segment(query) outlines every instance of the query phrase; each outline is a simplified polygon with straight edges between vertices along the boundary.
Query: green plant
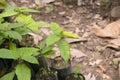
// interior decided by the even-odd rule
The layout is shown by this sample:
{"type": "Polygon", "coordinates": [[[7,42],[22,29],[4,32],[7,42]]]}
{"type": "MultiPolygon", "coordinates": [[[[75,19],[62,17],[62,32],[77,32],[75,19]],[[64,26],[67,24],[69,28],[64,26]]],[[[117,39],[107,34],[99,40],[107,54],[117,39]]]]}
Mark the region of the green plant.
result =
{"type": "Polygon", "coordinates": [[[31,31],[38,32],[38,28],[47,24],[43,22],[37,22],[31,17],[33,16],[28,13],[31,12],[39,12],[39,11],[31,9],[25,7],[21,7],[15,6],[17,5],[12,6],[8,4],[7,4],[5,0],[1,0],[0,3],[2,7],[0,8],[2,8],[2,12],[0,14],[0,44],[2,44],[5,40],[9,39],[10,41],[12,38],[12,41],[16,39],[20,41],[19,42],[21,41],[23,35],[25,35],[29,32],[31,31]],[[5,18],[10,18],[12,21],[12,23],[5,20],[5,18]],[[25,19],[27,20],[24,20],[25,19]]]}
{"type": "Polygon", "coordinates": [[[14,43],[10,43],[9,48],[10,49],[3,49],[5,48],[1,49],[0,50],[0,58],[7,59],[14,59],[12,60],[17,61],[17,64],[13,65],[13,68],[16,70],[13,70],[9,73],[1,78],[0,79],[2,80],[6,79],[4,80],[13,80],[13,75],[14,77],[16,73],[18,80],[30,80],[31,76],[31,72],[29,68],[25,63],[24,61],[26,61],[30,63],[37,64],[38,64],[38,62],[37,58],[33,55],[37,53],[38,49],[37,48],[29,47],[30,48],[24,47],[20,48],[16,48],[16,45],[14,43]],[[27,75],[24,77],[22,76],[27,75]]]}
{"type": "Polygon", "coordinates": [[[47,5],[46,8],[46,13],[50,13],[54,10],[53,5],[47,5]]]}
{"type": "Polygon", "coordinates": [[[6,3],[5,0],[1,0],[0,5],[1,3],[2,12],[0,14],[0,44],[1,44],[6,40],[10,40],[14,41],[15,39],[19,40],[19,43],[22,39],[22,36],[25,35],[30,31],[38,32],[38,28],[45,25],[45,23],[43,22],[36,22],[28,12],[39,12],[39,11],[31,9],[30,9],[23,7],[19,7],[15,5],[16,6],[12,6],[6,3]],[[5,18],[8,17],[6,18],[10,17],[12,19],[12,23],[6,21],[5,18]],[[24,20],[25,19],[27,20],[24,20]]]}
{"type": "MultiPolygon", "coordinates": [[[[7,59],[12,59],[14,60],[11,65],[12,65],[10,72],[5,72],[9,74],[7,74],[0,78],[0,80],[13,80],[13,79],[16,73],[18,80],[30,80],[31,76],[31,71],[27,64],[26,63],[26,62],[36,64],[38,64],[38,61],[36,57],[35,58],[35,53],[36,55],[39,49],[38,48],[30,47],[25,47],[17,48],[15,43],[13,42],[16,40],[18,40],[19,43],[22,39],[23,37],[23,35],[25,35],[30,31],[36,31],[37,33],[38,27],[39,25],[39,27],[45,23],[41,22],[35,22],[32,17],[32,16],[28,14],[28,12],[38,12],[38,11],[26,8],[22,8],[17,6],[10,6],[9,4],[5,4],[1,6],[4,8],[2,8],[2,12],[0,14],[0,44],[7,46],[8,47],[4,47],[2,46],[0,50],[0,58],[7,59]],[[8,17],[12,18],[12,22],[6,21],[5,18],[8,17]],[[24,19],[26,18],[26,23],[24,19]],[[36,28],[31,28],[34,27],[36,28]],[[25,77],[23,76],[26,75],[25,77]],[[27,15],[26,13],[27,12],[27,15]]],[[[0,3],[1,4],[3,4],[4,1],[4,0],[0,3]]]]}
{"type": "Polygon", "coordinates": [[[29,30],[27,28],[23,27],[23,24],[19,23],[1,23],[0,26],[0,44],[3,44],[6,40],[8,42],[16,40],[21,41],[22,39],[22,35],[23,35],[27,34],[29,30]]]}
{"type": "Polygon", "coordinates": [[[45,41],[41,41],[43,42],[40,42],[39,47],[39,54],[38,55],[46,57],[49,57],[55,53],[54,49],[53,51],[54,46],[53,45],[47,46],[46,45],[45,41]]]}
{"type": "Polygon", "coordinates": [[[74,78],[80,78],[80,80],[84,80],[84,77],[79,70],[80,70],[81,66],[77,66],[75,70],[73,71],[74,75],[73,74],[74,78]]]}
{"type": "Polygon", "coordinates": [[[64,61],[68,62],[68,61],[70,58],[70,47],[68,43],[66,43],[68,42],[63,39],[67,37],[68,38],[78,38],[78,36],[70,32],[63,30],[57,23],[53,22],[50,24],[50,29],[52,30],[53,34],[49,35],[45,41],[47,46],[49,46],[55,44],[56,44],[60,51],[61,55],[61,56],[64,60],[64,61]]]}
{"type": "Polygon", "coordinates": [[[50,28],[53,33],[48,36],[47,36],[46,40],[45,40],[41,42],[40,41],[39,47],[39,51],[40,53],[38,55],[46,57],[49,57],[55,53],[56,52],[52,49],[57,46],[59,48],[61,55],[61,56],[64,60],[65,62],[69,62],[68,61],[70,58],[70,47],[68,43],[66,43],[68,42],[63,39],[66,38],[78,38],[78,36],[70,32],[63,30],[57,23],[53,22],[50,23],[50,28]]]}
{"type": "Polygon", "coordinates": [[[118,65],[120,63],[116,60],[113,61],[114,65],[118,65]]]}
{"type": "Polygon", "coordinates": [[[57,71],[53,71],[49,68],[43,68],[41,69],[42,75],[46,76],[47,75],[57,75],[57,71]]]}
{"type": "Polygon", "coordinates": [[[68,61],[70,58],[70,47],[68,43],[63,39],[67,37],[68,38],[78,38],[78,36],[70,32],[63,30],[57,23],[53,22],[50,23],[50,28],[53,33],[48,36],[47,36],[46,40],[45,40],[41,42],[40,41],[39,48],[39,52],[41,53],[35,55],[38,55],[48,57],[49,57],[56,52],[52,49],[55,47],[57,46],[55,46],[56,44],[59,49],[61,53],[61,57],[65,60],[64,61],[68,62],[68,61]]]}
{"type": "Polygon", "coordinates": [[[13,60],[11,69],[13,69],[9,72],[6,73],[9,73],[5,75],[1,78],[0,79],[3,80],[13,80],[13,79],[16,73],[18,80],[30,80],[31,76],[31,71],[26,62],[29,63],[38,64],[38,61],[36,57],[34,56],[38,56],[40,55],[49,57],[49,55],[51,55],[55,53],[53,49],[55,46],[56,43],[61,53],[62,58],[67,62],[70,58],[70,48],[68,43],[63,39],[67,37],[72,38],[78,38],[78,36],[70,32],[64,30],[56,23],[52,22],[50,25],[50,29],[52,30],[53,34],[49,35],[45,41],[41,42],[39,48],[29,47],[25,47],[17,48],[16,44],[13,42],[16,40],[21,41],[23,37],[23,35],[25,35],[29,32],[31,31],[38,32],[38,28],[47,24],[44,22],[36,22],[32,17],[32,15],[29,15],[28,12],[38,12],[38,11],[31,9],[16,6],[12,6],[6,3],[4,3],[4,0],[3,1],[2,11],[0,14],[0,44],[3,44],[8,47],[1,47],[0,52],[0,58],[5,59],[11,59],[13,60]],[[12,22],[6,21],[5,18],[8,17],[12,18],[12,22]],[[13,62],[15,61],[16,63],[13,62]],[[25,77],[23,76],[26,75],[25,77]],[[24,20],[25,19],[27,20],[24,20]],[[5,44],[6,43],[8,44],[5,44]]]}
{"type": "Polygon", "coordinates": [[[27,13],[30,12],[39,12],[39,11],[31,9],[30,9],[23,7],[19,7],[15,5],[16,6],[12,6],[8,4],[4,5],[4,8],[1,14],[0,15],[0,23],[4,22],[4,18],[7,17],[11,17],[11,18],[14,22],[18,21],[16,22],[21,23],[25,26],[23,27],[26,27],[31,30],[37,32],[39,27],[46,25],[44,22],[37,22],[31,17],[33,16],[27,13]]]}
{"type": "Polygon", "coordinates": [[[77,74],[81,72],[79,71],[81,67],[79,64],[74,70],[75,71],[73,71],[75,75],[73,76],[76,77],[77,77],[77,74]]]}
{"type": "Polygon", "coordinates": [[[57,71],[53,70],[49,68],[41,68],[40,70],[39,68],[39,73],[37,74],[37,78],[41,80],[51,80],[55,79],[56,80],[55,78],[57,78],[57,71]]]}

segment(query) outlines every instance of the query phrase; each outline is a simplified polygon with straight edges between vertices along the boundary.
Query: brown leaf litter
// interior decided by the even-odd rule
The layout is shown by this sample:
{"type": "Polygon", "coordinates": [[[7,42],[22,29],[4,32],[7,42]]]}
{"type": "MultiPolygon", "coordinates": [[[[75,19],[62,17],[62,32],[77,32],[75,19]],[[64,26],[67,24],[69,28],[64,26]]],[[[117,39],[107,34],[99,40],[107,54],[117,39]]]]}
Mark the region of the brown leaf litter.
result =
{"type": "MultiPolygon", "coordinates": [[[[71,52],[70,55],[71,55],[71,59],[73,59],[77,61],[79,61],[80,58],[88,56],[81,51],[77,49],[71,48],[70,51],[71,52]]],[[[55,54],[51,56],[51,59],[55,59],[53,58],[60,56],[60,52],[58,48],[56,47],[53,49],[57,52],[55,54]]]]}
{"type": "Polygon", "coordinates": [[[120,20],[118,20],[109,24],[103,29],[102,29],[98,26],[93,26],[91,29],[92,32],[96,35],[100,37],[104,37],[113,38],[118,38],[118,37],[120,33],[120,20]]]}
{"type": "Polygon", "coordinates": [[[120,35],[118,38],[114,39],[109,39],[108,44],[104,47],[107,48],[113,48],[118,50],[119,48],[120,50],[120,35]]]}

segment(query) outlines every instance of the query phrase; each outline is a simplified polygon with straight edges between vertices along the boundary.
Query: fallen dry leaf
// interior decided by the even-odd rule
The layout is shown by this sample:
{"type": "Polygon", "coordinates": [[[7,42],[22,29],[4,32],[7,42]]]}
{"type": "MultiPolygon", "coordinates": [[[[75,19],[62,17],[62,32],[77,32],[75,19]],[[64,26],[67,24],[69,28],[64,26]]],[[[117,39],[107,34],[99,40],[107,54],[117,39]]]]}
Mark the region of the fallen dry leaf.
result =
{"type": "Polygon", "coordinates": [[[114,55],[114,57],[120,57],[120,52],[116,52],[114,55]]]}
{"type": "Polygon", "coordinates": [[[71,53],[71,58],[77,58],[75,59],[79,58],[87,56],[84,54],[84,53],[77,49],[72,48],[70,49],[71,53]]]}
{"type": "Polygon", "coordinates": [[[20,0],[20,2],[24,3],[28,3],[30,1],[28,0],[20,0]]]}
{"type": "Polygon", "coordinates": [[[106,48],[112,48],[117,50],[120,49],[120,47],[117,45],[111,44],[109,44],[104,47],[106,48]]]}
{"type": "Polygon", "coordinates": [[[120,57],[116,58],[114,58],[113,61],[117,61],[120,62],[120,57]]]}
{"type": "Polygon", "coordinates": [[[80,42],[84,42],[88,40],[85,38],[79,37],[78,39],[66,38],[64,39],[69,43],[80,42]]]}
{"type": "Polygon", "coordinates": [[[86,31],[84,31],[82,36],[83,38],[88,37],[92,34],[86,31]]]}
{"type": "Polygon", "coordinates": [[[61,2],[54,2],[53,4],[56,6],[62,7],[63,5],[63,3],[61,2]]]}
{"type": "Polygon", "coordinates": [[[76,27],[75,31],[75,35],[76,33],[77,35],[80,33],[80,29],[76,27]]]}
{"type": "Polygon", "coordinates": [[[47,5],[40,0],[34,0],[35,4],[41,7],[45,7],[43,6],[47,5]]]}
{"type": "MultiPolygon", "coordinates": [[[[72,58],[76,59],[87,56],[82,52],[80,50],[71,48],[70,50],[71,54],[70,52],[71,56],[71,60],[72,58]]],[[[56,53],[50,57],[53,59],[56,57],[60,56],[60,52],[58,48],[56,47],[52,50],[55,50],[56,53]]]]}
{"type": "MultiPolygon", "coordinates": [[[[43,3],[48,3],[46,4],[56,1],[54,0],[41,0],[43,3]]],[[[39,0],[39,1],[40,1],[40,0],[39,0]]]]}
{"type": "Polygon", "coordinates": [[[120,36],[116,39],[112,39],[108,41],[110,43],[104,47],[106,48],[110,47],[108,48],[120,49],[120,36]]]}
{"type": "Polygon", "coordinates": [[[90,73],[86,75],[83,76],[85,76],[85,80],[97,80],[95,76],[90,73]]]}
{"type": "Polygon", "coordinates": [[[100,18],[100,15],[99,14],[95,14],[93,18],[96,19],[100,18]]]}
{"type": "Polygon", "coordinates": [[[104,72],[105,74],[106,70],[102,65],[98,65],[98,66],[103,74],[104,72]]]}
{"type": "Polygon", "coordinates": [[[85,4],[83,0],[77,0],[77,5],[80,6],[84,4],[85,4]]]}
{"type": "Polygon", "coordinates": [[[34,43],[37,47],[39,44],[39,43],[43,38],[38,34],[31,32],[28,34],[33,36],[34,43]]]}
{"type": "Polygon", "coordinates": [[[101,51],[105,49],[105,47],[100,46],[96,46],[97,51],[101,51]]]}
{"type": "Polygon", "coordinates": [[[64,16],[66,12],[64,11],[57,13],[62,16],[64,16]]]}
{"type": "Polygon", "coordinates": [[[73,5],[66,5],[70,8],[73,8],[73,5]]]}
{"type": "Polygon", "coordinates": [[[58,48],[56,46],[53,50],[55,51],[55,54],[54,54],[49,58],[54,59],[56,57],[60,56],[60,52],[58,48]]]}
{"type": "Polygon", "coordinates": [[[103,61],[101,59],[97,59],[97,60],[89,62],[89,65],[93,66],[98,65],[103,61]]]}
{"type": "Polygon", "coordinates": [[[47,6],[45,5],[49,3],[56,1],[54,0],[34,0],[35,4],[41,7],[47,6]]]}
{"type": "Polygon", "coordinates": [[[44,35],[48,36],[53,32],[47,27],[43,27],[39,29],[39,32],[43,33],[44,35]]]}
{"type": "Polygon", "coordinates": [[[103,74],[103,80],[112,80],[112,78],[106,74],[103,74]]]}
{"type": "Polygon", "coordinates": [[[116,39],[109,40],[111,41],[108,43],[113,44],[119,46],[120,46],[120,36],[116,39]]]}
{"type": "Polygon", "coordinates": [[[97,26],[93,26],[91,29],[92,32],[96,35],[100,37],[105,37],[114,38],[118,38],[118,37],[120,33],[120,20],[118,20],[109,24],[103,29],[101,29],[101,28],[97,26]]]}
{"type": "Polygon", "coordinates": [[[106,41],[108,42],[107,45],[102,48],[103,49],[108,48],[112,48],[116,50],[119,50],[120,48],[120,36],[117,37],[119,38],[114,39],[110,39],[106,41]]]}
{"type": "Polygon", "coordinates": [[[16,5],[14,1],[8,0],[9,4],[13,6],[16,5]]]}

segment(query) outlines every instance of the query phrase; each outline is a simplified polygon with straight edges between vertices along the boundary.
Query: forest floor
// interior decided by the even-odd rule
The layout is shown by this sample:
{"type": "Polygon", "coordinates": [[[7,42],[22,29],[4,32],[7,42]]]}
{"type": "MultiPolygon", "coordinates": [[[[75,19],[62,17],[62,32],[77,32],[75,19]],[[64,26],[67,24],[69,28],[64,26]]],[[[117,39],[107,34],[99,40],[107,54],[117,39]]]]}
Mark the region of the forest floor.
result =
{"type": "Polygon", "coordinates": [[[47,8],[42,8],[40,13],[34,13],[32,14],[35,20],[38,21],[53,22],[57,22],[62,27],[66,30],[69,31],[73,32],[80,36],[80,39],[81,40],[72,42],[71,45],[73,47],[81,52],[80,55],[78,52],[78,57],[76,56],[72,61],[73,70],[77,68],[77,66],[81,66],[80,70],[82,74],[83,74],[87,77],[86,80],[119,80],[118,77],[118,66],[116,66],[113,62],[114,54],[118,52],[118,51],[115,50],[110,48],[105,48],[106,44],[107,46],[108,44],[109,39],[103,38],[101,38],[97,36],[91,32],[90,27],[91,27],[96,24],[99,26],[104,27],[110,22],[106,19],[103,20],[99,13],[99,10],[95,8],[96,9],[90,9],[90,7],[88,6],[78,6],[72,3],[66,5],[66,4],[59,2],[55,2],[47,5],[48,7],[48,10],[46,10],[47,8]],[[80,56],[81,54],[84,56],[80,56]],[[52,5],[52,9],[51,7],[52,5]]]}

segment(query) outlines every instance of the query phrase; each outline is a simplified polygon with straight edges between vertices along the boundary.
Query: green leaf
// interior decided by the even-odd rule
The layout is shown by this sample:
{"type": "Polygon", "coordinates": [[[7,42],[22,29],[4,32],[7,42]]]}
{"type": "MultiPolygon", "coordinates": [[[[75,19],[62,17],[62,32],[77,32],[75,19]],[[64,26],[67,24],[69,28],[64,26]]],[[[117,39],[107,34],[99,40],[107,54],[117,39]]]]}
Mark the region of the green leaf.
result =
{"type": "Polygon", "coordinates": [[[119,61],[117,60],[113,60],[114,65],[118,65],[119,63],[119,61]]]}
{"type": "Polygon", "coordinates": [[[12,15],[17,15],[18,13],[19,12],[11,11],[6,11],[0,14],[0,18],[5,17],[14,16],[12,15]]]}
{"type": "Polygon", "coordinates": [[[43,22],[34,22],[30,23],[30,24],[25,27],[27,27],[31,30],[35,32],[38,32],[39,27],[42,27],[48,24],[45,23],[43,22]]]}
{"type": "Polygon", "coordinates": [[[63,33],[63,36],[70,38],[77,38],[79,37],[75,34],[67,31],[63,31],[62,35],[63,33]]]}
{"type": "Polygon", "coordinates": [[[4,19],[2,18],[0,18],[0,23],[4,22],[4,19]]]}
{"type": "Polygon", "coordinates": [[[9,43],[9,48],[13,54],[15,60],[19,59],[19,57],[20,57],[18,52],[17,51],[16,44],[15,44],[12,42],[9,43]]]}
{"type": "MultiPolygon", "coordinates": [[[[7,5],[7,1],[5,0],[0,0],[0,4],[2,4],[0,6],[3,6],[3,8],[6,3],[7,5]]],[[[0,9],[1,9],[2,8],[0,8],[0,9]]]]}
{"type": "Polygon", "coordinates": [[[1,41],[4,37],[4,34],[0,32],[0,39],[1,41]]]}
{"type": "Polygon", "coordinates": [[[10,41],[9,48],[11,50],[16,50],[16,44],[15,44],[11,42],[10,41]]]}
{"type": "Polygon", "coordinates": [[[29,33],[31,31],[29,29],[24,27],[19,27],[21,28],[16,28],[15,31],[22,35],[25,35],[29,33]]]}
{"type": "Polygon", "coordinates": [[[49,51],[43,54],[42,55],[42,56],[47,57],[48,57],[48,58],[54,54],[55,54],[55,51],[53,50],[49,50],[49,51]]]}
{"type": "Polygon", "coordinates": [[[38,59],[33,56],[31,56],[23,55],[22,58],[24,60],[31,63],[38,64],[39,64],[38,60],[36,60],[38,59]]]}
{"type": "Polygon", "coordinates": [[[41,54],[45,54],[46,53],[54,48],[54,46],[49,46],[47,47],[43,49],[42,48],[41,54]]]}
{"type": "Polygon", "coordinates": [[[31,15],[24,15],[22,14],[20,15],[16,18],[17,22],[22,23],[26,26],[24,27],[26,27],[35,32],[38,32],[38,28],[41,27],[46,26],[44,25],[48,25],[44,22],[35,22],[31,15]]]}
{"type": "Polygon", "coordinates": [[[61,56],[67,63],[70,58],[70,48],[68,43],[64,40],[60,40],[58,44],[58,47],[61,53],[61,56]]]}
{"type": "Polygon", "coordinates": [[[6,49],[0,49],[0,58],[9,59],[14,59],[14,55],[10,50],[6,49]]]}
{"type": "Polygon", "coordinates": [[[19,10],[20,8],[20,12],[41,12],[33,9],[31,9],[24,7],[20,7],[19,10]]]}
{"type": "Polygon", "coordinates": [[[18,32],[14,31],[8,31],[4,33],[5,35],[11,37],[9,38],[18,39],[20,42],[22,39],[22,37],[18,32]]]}
{"type": "Polygon", "coordinates": [[[15,69],[16,69],[15,72],[17,76],[18,80],[30,80],[31,78],[31,72],[29,68],[24,64],[18,64],[15,69]]]}
{"type": "Polygon", "coordinates": [[[1,78],[0,79],[1,80],[13,80],[13,79],[15,75],[15,73],[13,72],[11,72],[5,75],[1,78]]]}
{"type": "Polygon", "coordinates": [[[39,27],[40,23],[38,22],[34,22],[30,23],[30,24],[25,27],[27,27],[31,30],[35,32],[38,32],[38,29],[40,26],[39,27]]]}
{"type": "Polygon", "coordinates": [[[41,41],[39,45],[40,50],[44,48],[45,46],[45,41],[41,41]]]}
{"type": "Polygon", "coordinates": [[[48,36],[46,40],[46,45],[48,46],[53,44],[61,39],[61,37],[54,35],[56,34],[52,34],[48,36]]]}
{"type": "Polygon", "coordinates": [[[61,35],[62,31],[63,31],[61,27],[56,23],[52,22],[50,25],[50,27],[54,34],[59,35],[61,35]]]}
{"type": "Polygon", "coordinates": [[[17,48],[13,50],[11,50],[13,54],[14,58],[14,60],[18,60],[20,57],[19,51],[18,53],[16,49],[17,49],[17,48]]]}
{"type": "Polygon", "coordinates": [[[17,22],[22,23],[26,26],[27,26],[32,23],[35,22],[32,17],[32,15],[29,15],[21,14],[16,17],[17,22]]]}
{"type": "Polygon", "coordinates": [[[14,5],[15,6],[8,4],[6,5],[5,6],[5,12],[17,11],[19,8],[18,6],[14,5]]]}
{"type": "Polygon", "coordinates": [[[20,55],[21,57],[24,56],[28,56],[28,57],[32,55],[33,55],[38,52],[39,49],[35,48],[31,48],[23,47],[22,48],[18,48],[17,51],[20,55]]]}
{"type": "Polygon", "coordinates": [[[10,23],[8,26],[9,29],[21,27],[24,25],[21,23],[10,23]]]}
{"type": "Polygon", "coordinates": [[[4,43],[5,40],[3,39],[1,40],[0,41],[0,45],[4,43]]]}
{"type": "Polygon", "coordinates": [[[9,27],[8,28],[9,23],[4,23],[0,24],[0,30],[3,31],[7,31],[9,27]]]}
{"type": "Polygon", "coordinates": [[[43,27],[47,25],[49,25],[45,22],[41,22],[43,21],[39,22],[37,23],[39,23],[39,27],[43,27]]]}

